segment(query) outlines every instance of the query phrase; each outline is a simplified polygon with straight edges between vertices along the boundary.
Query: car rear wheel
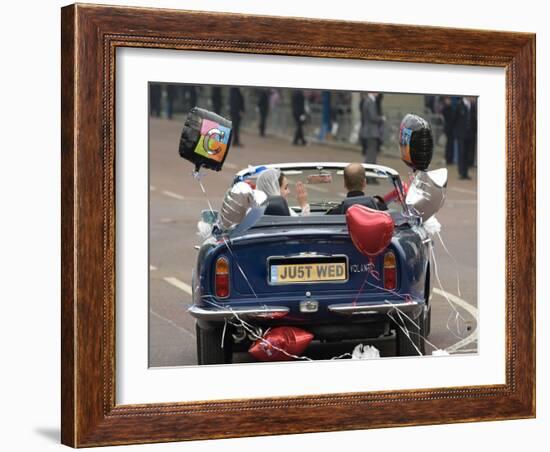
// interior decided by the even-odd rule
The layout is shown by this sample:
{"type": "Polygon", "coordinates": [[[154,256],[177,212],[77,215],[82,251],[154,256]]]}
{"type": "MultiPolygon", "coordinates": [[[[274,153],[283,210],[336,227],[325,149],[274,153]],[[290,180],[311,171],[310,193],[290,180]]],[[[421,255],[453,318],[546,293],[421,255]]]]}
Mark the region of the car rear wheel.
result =
{"type": "Polygon", "coordinates": [[[197,349],[197,360],[199,365],[216,364],[226,364],[231,363],[232,357],[232,353],[231,332],[227,329],[224,336],[223,326],[200,326],[197,322],[196,327],[197,349]],[[223,348],[222,346],[223,339],[223,348]]]}
{"type": "Polygon", "coordinates": [[[430,301],[431,295],[430,272],[429,266],[428,268],[427,275],[425,285],[425,300],[427,308],[425,312],[425,325],[424,323],[425,331],[425,335],[426,339],[430,334],[431,330],[431,305],[430,301]]]}
{"type": "Polygon", "coordinates": [[[431,306],[428,306],[428,307],[425,313],[425,322],[424,320],[425,335],[426,339],[430,334],[431,330],[431,306]]]}
{"type": "Polygon", "coordinates": [[[425,329],[425,314],[423,311],[420,316],[413,322],[403,315],[399,318],[398,318],[395,326],[396,332],[396,348],[397,356],[416,356],[425,354],[425,343],[424,338],[426,334],[425,329]]]}

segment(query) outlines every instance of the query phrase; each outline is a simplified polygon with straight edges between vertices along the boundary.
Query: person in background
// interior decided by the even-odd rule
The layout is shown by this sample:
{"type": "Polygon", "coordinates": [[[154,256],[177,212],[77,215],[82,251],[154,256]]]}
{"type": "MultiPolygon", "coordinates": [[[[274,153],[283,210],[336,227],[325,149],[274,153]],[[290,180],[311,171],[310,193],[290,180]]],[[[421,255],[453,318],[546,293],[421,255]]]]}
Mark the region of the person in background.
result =
{"type": "Polygon", "coordinates": [[[222,102],[222,91],[221,87],[217,86],[213,86],[211,92],[211,96],[212,110],[217,114],[221,114],[222,102]]]}
{"type": "Polygon", "coordinates": [[[477,110],[477,98],[474,96],[470,96],[467,98],[469,101],[471,106],[470,121],[470,136],[466,142],[467,156],[467,164],[469,168],[474,166],[476,161],[477,141],[477,121],[478,117],[477,110]]]}
{"type": "MultiPolygon", "coordinates": [[[[385,116],[378,114],[378,110],[376,104],[376,93],[368,93],[362,104],[362,122],[360,132],[360,139],[366,144],[365,157],[365,163],[375,164],[376,163],[380,145],[380,126],[385,122],[385,116]]],[[[375,184],[379,183],[376,179],[368,180],[369,183],[375,184]]]]}
{"type": "Polygon", "coordinates": [[[322,123],[320,128],[319,139],[324,141],[327,137],[331,138],[332,133],[333,125],[335,119],[336,118],[332,116],[336,113],[332,107],[331,92],[325,90],[321,92],[322,112],[322,123]]]}
{"type": "MultiPolygon", "coordinates": [[[[279,169],[270,168],[263,171],[259,176],[256,182],[256,189],[264,192],[269,197],[280,196],[287,200],[290,194],[289,183],[287,178],[279,169]]],[[[310,207],[308,203],[308,195],[304,184],[300,181],[296,183],[296,197],[301,210],[300,214],[296,213],[293,209],[289,208],[289,212],[291,216],[305,216],[310,214],[310,207]]]]}
{"type": "Polygon", "coordinates": [[[359,109],[360,115],[360,126],[359,139],[361,146],[361,151],[364,162],[366,158],[367,146],[367,139],[361,133],[365,119],[364,112],[363,108],[365,100],[367,96],[367,93],[360,93],[359,109]]]}
{"type": "Polygon", "coordinates": [[[263,137],[265,136],[266,122],[269,110],[269,90],[265,88],[262,88],[257,91],[258,100],[259,118],[259,135],[263,137]]]}
{"type": "Polygon", "coordinates": [[[280,91],[276,88],[271,88],[270,93],[269,101],[270,105],[269,106],[271,110],[272,110],[280,106],[282,100],[280,91]]]}
{"type": "Polygon", "coordinates": [[[444,121],[444,126],[443,130],[446,137],[445,156],[446,164],[450,165],[454,163],[454,146],[455,140],[454,136],[455,116],[455,109],[451,101],[450,97],[446,96],[443,101],[443,105],[442,114],[444,121]]]}
{"type": "Polygon", "coordinates": [[[306,145],[307,143],[304,136],[303,127],[306,117],[305,102],[305,98],[304,94],[302,90],[293,90],[292,97],[292,113],[295,123],[296,128],[293,141],[293,145],[306,145]]]}
{"type": "Polygon", "coordinates": [[[156,117],[161,117],[161,85],[158,83],[151,83],[149,91],[150,97],[150,115],[156,117]]]}
{"type": "Polygon", "coordinates": [[[435,112],[435,110],[436,96],[432,95],[426,95],[424,98],[424,100],[425,108],[429,110],[431,114],[435,112]]]}
{"type": "Polygon", "coordinates": [[[184,97],[186,101],[188,109],[189,110],[197,105],[198,98],[197,89],[195,86],[187,86],[184,91],[184,97]]]}
{"type": "Polygon", "coordinates": [[[230,114],[233,130],[233,145],[237,147],[243,146],[242,145],[239,134],[240,130],[241,115],[245,112],[245,108],[244,99],[240,90],[238,87],[231,87],[230,90],[229,100],[230,114]]]}
{"type": "Polygon", "coordinates": [[[470,180],[471,178],[468,173],[469,167],[473,162],[475,150],[475,146],[477,135],[477,108],[475,102],[475,98],[469,97],[462,97],[457,104],[455,120],[455,134],[458,151],[458,171],[460,180],[470,180]]]}
{"type": "Polygon", "coordinates": [[[177,96],[177,86],[173,84],[168,84],[167,87],[167,115],[168,119],[172,119],[173,118],[174,108],[174,102],[177,96]]]}
{"type": "MultiPolygon", "coordinates": [[[[385,121],[382,121],[379,126],[378,150],[378,153],[380,153],[381,147],[384,141],[385,123],[385,121]]],[[[376,106],[378,115],[385,118],[383,114],[382,104],[383,98],[383,93],[378,93],[376,97],[376,106]]]]}
{"type": "Polygon", "coordinates": [[[280,127],[283,122],[282,115],[283,115],[283,111],[281,107],[282,99],[280,90],[276,88],[271,88],[269,92],[269,107],[270,113],[272,117],[272,124],[274,124],[275,128],[280,127]]]}

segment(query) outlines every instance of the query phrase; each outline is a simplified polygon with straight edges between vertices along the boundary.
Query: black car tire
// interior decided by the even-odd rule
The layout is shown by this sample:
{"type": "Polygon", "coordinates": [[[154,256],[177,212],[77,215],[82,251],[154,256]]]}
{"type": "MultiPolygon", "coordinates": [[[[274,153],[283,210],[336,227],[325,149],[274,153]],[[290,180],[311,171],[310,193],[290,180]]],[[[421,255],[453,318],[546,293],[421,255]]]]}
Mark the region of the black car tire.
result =
{"type": "Polygon", "coordinates": [[[425,301],[427,308],[425,312],[425,322],[424,326],[425,330],[425,335],[426,339],[430,334],[431,330],[431,306],[430,299],[431,295],[430,272],[430,268],[428,267],[425,285],[425,301]]]}
{"type": "Polygon", "coordinates": [[[230,340],[231,334],[228,327],[225,333],[223,348],[222,347],[223,326],[200,327],[198,323],[196,325],[197,351],[197,360],[199,365],[216,364],[226,364],[231,363],[232,357],[232,344],[230,340]]]}
{"type": "Polygon", "coordinates": [[[431,306],[426,309],[425,316],[424,326],[425,330],[425,336],[427,339],[431,332],[431,306]]]}
{"type": "Polygon", "coordinates": [[[420,352],[423,356],[425,353],[425,344],[424,337],[426,336],[425,327],[425,314],[423,311],[420,316],[416,319],[414,323],[403,315],[397,318],[398,324],[395,325],[396,335],[396,352],[397,356],[418,356],[420,352]],[[405,334],[408,330],[409,335],[405,334]]]}

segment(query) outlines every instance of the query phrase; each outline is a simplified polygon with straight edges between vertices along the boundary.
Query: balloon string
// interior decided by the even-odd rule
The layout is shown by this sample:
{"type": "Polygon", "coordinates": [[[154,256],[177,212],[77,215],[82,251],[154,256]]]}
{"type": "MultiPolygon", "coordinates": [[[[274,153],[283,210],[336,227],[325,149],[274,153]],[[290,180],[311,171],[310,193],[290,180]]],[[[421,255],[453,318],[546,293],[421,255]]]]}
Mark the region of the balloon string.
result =
{"type": "MultiPolygon", "coordinates": [[[[388,317],[402,330],[420,356],[422,356],[421,352],[410,336],[412,334],[416,334],[420,336],[418,333],[410,332],[406,325],[404,317],[420,331],[420,326],[409,316],[399,308],[399,307],[387,300],[382,300],[387,304],[391,305],[393,309],[387,312],[388,317]],[[397,314],[399,321],[392,315],[394,310],[397,314]]],[[[356,295],[352,304],[356,307],[356,303],[366,284],[372,287],[391,294],[408,302],[412,300],[411,294],[401,294],[395,291],[372,283],[368,281],[369,275],[372,275],[375,280],[380,281],[380,276],[378,271],[374,270],[374,263],[371,257],[369,261],[366,275],[356,295]]],[[[428,341],[426,337],[421,336],[425,342],[436,350],[439,348],[429,341],[428,341]]]]}
{"type": "Polygon", "coordinates": [[[227,327],[227,319],[224,319],[224,326],[222,332],[221,343],[221,347],[223,350],[225,342],[225,338],[227,327]]]}
{"type": "MultiPolygon", "coordinates": [[[[404,316],[418,329],[420,330],[419,325],[398,307],[386,300],[383,301],[391,306],[397,312],[400,322],[397,321],[392,315],[392,310],[387,312],[388,317],[400,328],[407,337],[419,355],[423,355],[410,336],[410,332],[405,323],[404,316]]],[[[373,287],[377,288],[383,291],[391,293],[407,301],[411,299],[410,294],[400,294],[394,291],[368,282],[367,280],[370,272],[372,273],[374,278],[379,281],[380,281],[379,273],[374,270],[373,271],[374,265],[372,258],[369,258],[368,271],[365,279],[358,294],[361,292],[364,285],[366,283],[373,287]]],[[[425,337],[421,338],[427,341],[425,337]]],[[[430,343],[430,345],[434,345],[430,343]]]]}
{"type": "Polygon", "coordinates": [[[466,320],[460,313],[453,302],[449,298],[446,291],[444,289],[440,279],[438,270],[437,261],[434,250],[433,246],[431,246],[430,250],[434,264],[434,270],[437,281],[443,295],[446,300],[451,308],[454,312],[455,316],[456,328],[457,334],[450,328],[449,323],[452,317],[452,311],[447,320],[446,327],[456,338],[463,339],[464,337],[461,332],[460,324],[459,319],[466,323],[466,320]]]}
{"type": "MultiPolygon", "coordinates": [[[[420,350],[410,336],[410,332],[406,325],[404,320],[401,314],[400,309],[397,309],[396,311],[401,323],[395,321],[395,320],[390,313],[392,311],[388,312],[388,315],[401,330],[406,336],[409,340],[419,355],[422,356],[422,354],[420,350]]],[[[419,326],[415,324],[415,325],[419,330],[419,326]]]]}
{"type": "Polygon", "coordinates": [[[369,257],[369,261],[367,265],[367,271],[364,279],[352,303],[353,306],[356,306],[356,303],[359,297],[362,292],[364,287],[367,282],[369,275],[372,275],[375,279],[379,280],[380,279],[379,272],[375,270],[375,265],[372,257],[369,257]]]}
{"type": "MultiPolygon", "coordinates": [[[[387,300],[383,300],[385,303],[390,304],[397,313],[401,324],[396,319],[392,314],[394,312],[390,310],[387,314],[407,336],[417,351],[420,352],[410,337],[410,334],[421,335],[418,333],[409,331],[405,324],[404,317],[417,329],[420,330],[419,325],[409,316],[397,306],[387,300]]],[[[365,279],[366,284],[374,288],[391,294],[408,302],[412,302],[412,297],[410,293],[402,294],[395,291],[369,282],[365,279]]],[[[435,350],[439,349],[438,347],[428,340],[425,336],[421,336],[424,341],[435,350]]],[[[380,279],[377,272],[373,275],[377,281],[381,280],[380,279]]]]}
{"type": "Polygon", "coordinates": [[[357,300],[362,292],[365,285],[369,276],[370,272],[370,262],[367,270],[366,275],[352,303],[353,306],[357,306],[356,305],[357,300]]]}
{"type": "MultiPolygon", "coordinates": [[[[238,323],[238,325],[231,323],[235,326],[241,326],[251,337],[265,345],[293,359],[313,361],[312,359],[305,356],[292,355],[282,348],[278,347],[255,332],[253,326],[246,322],[229,306],[218,304],[203,296],[203,300],[210,304],[219,308],[229,309],[231,312],[233,317],[238,323]]],[[[245,280],[248,286],[257,300],[259,298],[252,285],[241,266],[238,259],[226,237],[222,236],[223,241],[231,255],[239,271],[245,280]]],[[[209,207],[211,213],[214,213],[214,210],[207,194],[207,192],[202,182],[203,174],[199,171],[193,171],[193,177],[198,183],[209,207]]],[[[223,348],[224,344],[226,331],[228,322],[225,320],[221,339],[222,343],[221,347],[223,348]]]]}
{"type": "MultiPolygon", "coordinates": [[[[222,335],[222,342],[224,341],[225,331],[228,323],[229,323],[235,326],[242,326],[249,335],[255,340],[259,341],[264,345],[270,347],[286,356],[296,360],[311,361],[315,361],[307,356],[292,354],[277,346],[267,339],[257,333],[252,325],[245,321],[230,307],[219,304],[209,299],[209,295],[202,298],[208,303],[218,308],[229,309],[232,313],[233,317],[238,323],[237,325],[233,323],[225,321],[224,328],[222,335]]],[[[337,356],[331,357],[330,360],[338,360],[352,357],[352,353],[347,352],[337,356]]],[[[264,335],[268,333],[271,328],[268,328],[264,333],[264,335]]]]}
{"type": "MultiPolygon", "coordinates": [[[[257,299],[258,297],[252,285],[243,270],[226,237],[222,236],[223,241],[235,262],[239,271],[242,275],[253,294],[257,299]]],[[[202,182],[202,178],[205,175],[199,171],[193,171],[193,177],[198,183],[209,207],[211,213],[214,214],[214,210],[210,201],[206,190],[202,182]]]]}
{"type": "Polygon", "coordinates": [[[204,174],[199,171],[193,171],[193,176],[195,180],[197,180],[198,183],[204,196],[211,212],[213,215],[214,211],[209,199],[205,188],[202,182],[202,177],[204,177],[204,174]]]}
{"type": "MultiPolygon", "coordinates": [[[[393,290],[384,288],[384,287],[373,284],[374,283],[367,282],[367,284],[376,289],[384,291],[398,297],[399,298],[405,300],[405,302],[412,302],[412,296],[409,294],[401,294],[393,290]]],[[[387,300],[382,300],[386,303],[392,306],[396,311],[400,311],[402,315],[408,319],[417,329],[420,329],[419,325],[409,316],[397,306],[387,300]]]]}
{"type": "MultiPolygon", "coordinates": [[[[225,306],[208,299],[208,297],[202,297],[206,302],[216,307],[230,310],[234,319],[238,322],[238,324],[230,323],[234,326],[240,326],[255,340],[260,341],[263,345],[281,353],[293,359],[299,360],[310,361],[314,360],[306,356],[295,355],[287,352],[287,351],[277,346],[270,341],[264,337],[257,334],[252,325],[245,321],[229,306],[225,306]]],[[[268,333],[269,329],[264,333],[264,335],[268,333]]],[[[223,333],[222,335],[222,341],[223,339],[223,333]]],[[[227,319],[226,322],[227,325],[227,319]]]]}
{"type": "MultiPolygon", "coordinates": [[[[276,346],[255,332],[252,326],[246,322],[230,307],[222,305],[216,306],[231,310],[233,316],[245,330],[254,338],[291,358],[299,360],[307,360],[312,361],[312,359],[307,357],[294,355],[276,346]]],[[[375,280],[380,281],[380,277],[379,272],[375,270],[374,261],[370,258],[366,276],[361,286],[354,299],[353,304],[355,306],[358,298],[364,289],[365,283],[371,286],[393,294],[407,301],[411,300],[410,294],[402,295],[396,292],[376,285],[367,281],[370,274],[375,280]]],[[[386,313],[406,335],[409,339],[416,350],[421,355],[420,351],[411,339],[409,331],[405,324],[403,317],[404,315],[418,330],[419,327],[409,316],[396,306],[392,305],[402,323],[403,324],[399,324],[392,315],[392,311],[386,313]]],[[[222,238],[236,265],[256,299],[259,298],[245,273],[225,236],[222,238]]],[[[215,212],[202,182],[203,174],[199,171],[193,171],[193,177],[198,183],[205,198],[211,213],[215,212]]],[[[222,338],[222,349],[223,347],[227,325],[227,320],[225,320],[222,338]]],[[[351,356],[348,352],[330,359],[340,359],[351,356]]],[[[438,349],[424,337],[423,340],[435,349],[438,349]]],[[[205,300],[211,304],[215,305],[217,304],[209,300],[205,300]]],[[[384,300],[385,303],[392,304],[388,301],[384,300]]]]}
{"type": "MultiPolygon", "coordinates": [[[[314,360],[306,356],[292,354],[281,348],[275,345],[267,339],[257,334],[252,325],[245,321],[230,307],[219,304],[209,299],[209,295],[202,298],[208,303],[219,308],[229,309],[231,311],[234,318],[239,324],[230,323],[235,326],[242,326],[253,339],[259,341],[265,345],[289,357],[297,360],[314,361],[314,360]]],[[[331,357],[330,360],[337,360],[352,357],[351,353],[348,352],[337,356],[331,357]]],[[[271,328],[268,328],[264,333],[264,335],[268,333],[271,328]]],[[[224,335],[225,333],[225,327],[227,324],[227,319],[224,328],[224,335]]],[[[264,307],[268,310],[267,306],[264,307]]]]}
{"type": "Polygon", "coordinates": [[[418,353],[418,354],[422,356],[422,354],[410,336],[412,334],[420,337],[424,342],[430,346],[435,350],[440,349],[436,345],[431,342],[424,336],[416,332],[410,330],[406,327],[405,322],[401,316],[401,315],[405,315],[413,324],[416,328],[420,330],[420,327],[407,316],[404,312],[399,309],[395,309],[401,321],[401,324],[396,321],[392,315],[392,311],[388,312],[388,315],[398,326],[407,336],[418,353]]]}
{"type": "Polygon", "coordinates": [[[440,232],[437,232],[437,235],[444,249],[448,255],[452,260],[455,266],[455,270],[457,279],[457,290],[458,294],[460,297],[462,296],[460,288],[460,281],[458,268],[458,264],[456,260],[452,254],[451,254],[441,236],[440,232]]]}
{"type": "Polygon", "coordinates": [[[244,272],[238,261],[238,260],[231,247],[225,236],[222,236],[222,240],[223,240],[226,246],[235,262],[236,265],[247,284],[250,289],[255,297],[256,298],[258,298],[258,296],[254,290],[251,283],[244,272]]]}

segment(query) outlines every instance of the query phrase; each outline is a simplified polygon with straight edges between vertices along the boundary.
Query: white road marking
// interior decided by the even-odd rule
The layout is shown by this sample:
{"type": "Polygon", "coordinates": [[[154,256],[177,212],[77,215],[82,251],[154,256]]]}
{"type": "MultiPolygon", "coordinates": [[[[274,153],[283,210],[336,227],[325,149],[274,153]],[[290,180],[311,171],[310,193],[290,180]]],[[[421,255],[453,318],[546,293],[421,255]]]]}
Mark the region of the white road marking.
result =
{"type": "Polygon", "coordinates": [[[183,327],[180,326],[171,320],[159,314],[152,310],[149,310],[150,314],[156,317],[161,320],[166,322],[181,332],[195,339],[195,334],[192,333],[183,327]]]}
{"type": "Polygon", "coordinates": [[[149,266],[150,271],[156,271],[158,268],[152,265],[149,266]]]}
{"type": "Polygon", "coordinates": [[[192,289],[190,285],[181,281],[177,278],[173,277],[164,277],[163,279],[170,284],[179,289],[185,292],[190,295],[192,295],[192,289]]]}
{"type": "Polygon", "coordinates": [[[454,303],[458,305],[469,313],[477,320],[478,311],[477,308],[472,305],[466,301],[460,298],[455,295],[435,287],[432,289],[436,293],[442,296],[447,297],[454,303]]]}
{"type": "Polygon", "coordinates": [[[456,191],[456,192],[469,194],[473,195],[477,195],[477,191],[454,187],[448,187],[448,190],[456,191]]]}
{"type": "Polygon", "coordinates": [[[182,200],[186,199],[183,196],[173,192],[165,190],[163,190],[162,193],[167,196],[170,197],[174,198],[175,199],[182,200]]]}
{"type": "Polygon", "coordinates": [[[476,328],[470,335],[456,343],[446,348],[445,350],[450,353],[458,351],[467,345],[477,340],[477,330],[478,312],[477,308],[472,305],[466,301],[448,292],[441,290],[437,288],[433,288],[434,293],[436,293],[444,297],[446,296],[449,300],[468,312],[476,321],[476,328]]]}

